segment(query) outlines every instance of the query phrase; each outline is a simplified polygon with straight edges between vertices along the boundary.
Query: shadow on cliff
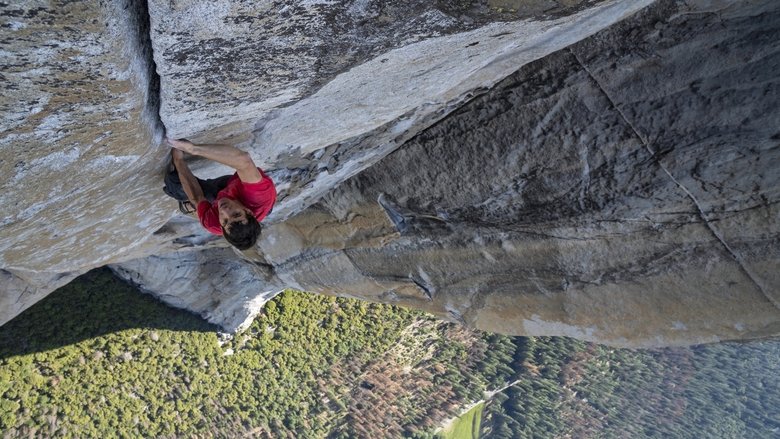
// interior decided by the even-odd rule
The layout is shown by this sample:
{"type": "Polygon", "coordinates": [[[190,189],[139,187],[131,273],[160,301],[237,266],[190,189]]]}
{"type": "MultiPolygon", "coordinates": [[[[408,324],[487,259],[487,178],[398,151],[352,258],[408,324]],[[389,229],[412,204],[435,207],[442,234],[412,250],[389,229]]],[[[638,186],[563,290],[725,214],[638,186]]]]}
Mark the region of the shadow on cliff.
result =
{"type": "Polygon", "coordinates": [[[104,335],[135,328],[193,332],[215,332],[220,329],[189,312],[169,307],[150,296],[141,293],[132,286],[117,278],[108,269],[102,268],[84,274],[31,307],[0,328],[0,360],[14,356],[46,351],[74,344],[104,335]]]}

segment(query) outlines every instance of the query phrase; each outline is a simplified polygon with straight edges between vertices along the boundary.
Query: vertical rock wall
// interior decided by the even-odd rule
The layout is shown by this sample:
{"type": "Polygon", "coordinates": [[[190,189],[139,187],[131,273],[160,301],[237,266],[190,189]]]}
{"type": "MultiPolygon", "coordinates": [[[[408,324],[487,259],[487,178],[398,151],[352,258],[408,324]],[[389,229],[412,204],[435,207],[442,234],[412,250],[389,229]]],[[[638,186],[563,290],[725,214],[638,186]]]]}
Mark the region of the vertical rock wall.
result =
{"type": "Polygon", "coordinates": [[[0,203],[4,208],[0,220],[0,267],[4,269],[0,316],[3,323],[80,272],[121,258],[168,220],[172,213],[158,192],[165,151],[157,146],[162,136],[158,120],[157,90],[154,85],[143,3],[135,1],[89,1],[56,3],[32,1],[16,1],[0,5],[0,57],[2,61],[0,118],[0,203]]]}
{"type": "MultiPolygon", "coordinates": [[[[174,205],[160,193],[160,176],[167,151],[160,143],[162,131],[158,114],[173,137],[185,136],[210,141],[240,141],[263,166],[272,167],[282,196],[271,221],[278,221],[301,211],[348,177],[365,169],[423,129],[522,64],[576,41],[631,14],[651,1],[549,2],[548,7],[517,5],[521,9],[500,11],[480,2],[445,4],[348,1],[327,3],[282,1],[251,5],[244,2],[148,2],[141,0],[54,2],[21,1],[0,6],[4,91],[0,140],[1,200],[7,208],[0,222],[0,266],[18,287],[6,289],[2,301],[16,306],[4,308],[0,321],[5,321],[58,285],[57,279],[98,266],[186,248],[213,247],[216,242],[178,222],[166,224],[174,205]],[[17,292],[35,290],[23,301],[17,292]]],[[[193,164],[205,176],[226,172],[224,168],[193,164]]]]}
{"type": "Polygon", "coordinates": [[[2,17],[3,97],[0,107],[2,118],[0,174],[0,204],[6,207],[0,220],[0,266],[13,269],[57,273],[101,265],[122,254],[167,221],[171,211],[162,208],[163,201],[158,192],[164,152],[158,146],[161,132],[157,122],[156,90],[150,88],[149,54],[139,38],[143,33],[135,2],[72,2],[61,4],[26,1],[0,5],[2,17]]]}
{"type": "Polygon", "coordinates": [[[663,2],[612,28],[520,69],[484,96],[475,99],[367,171],[348,181],[311,209],[268,232],[260,247],[280,278],[303,289],[413,306],[485,330],[524,335],[563,335],[622,346],[660,346],[773,336],[780,330],[777,268],[780,264],[779,171],[780,152],[777,69],[780,59],[780,33],[780,9],[770,2],[699,10],[674,2],[663,2]],[[385,240],[385,246],[365,245],[342,239],[323,241],[323,236],[350,236],[371,231],[385,240]],[[386,221],[364,221],[385,212],[386,221]]]}
{"type": "MultiPolygon", "coordinates": [[[[275,291],[288,287],[412,306],[476,327],[511,334],[562,335],[625,346],[671,345],[771,336],[780,332],[778,188],[780,153],[778,81],[780,18],[776,2],[682,1],[519,2],[517,11],[498,10],[478,1],[454,3],[355,1],[329,2],[149,1],[117,1],[52,4],[29,1],[0,6],[4,97],[0,105],[0,200],[7,208],[0,221],[0,324],[80,272],[111,262],[115,271],[170,303],[195,311],[233,331],[243,326],[275,291]],[[171,216],[176,205],[161,194],[161,174],[166,155],[158,113],[170,135],[202,141],[229,141],[245,147],[275,178],[281,196],[258,247],[239,256],[183,216],[171,216]]],[[[213,176],[226,170],[203,162],[192,163],[199,175],[213,176]]]]}
{"type": "Polygon", "coordinates": [[[171,136],[207,141],[229,140],[250,151],[258,165],[270,169],[280,191],[279,202],[269,220],[281,221],[311,205],[335,186],[377,162],[420,131],[527,63],[572,44],[634,13],[652,2],[643,1],[570,2],[577,7],[556,7],[531,19],[518,19],[526,15],[500,13],[477,2],[465,2],[460,8],[437,3],[410,1],[401,6],[389,1],[302,2],[286,1],[256,4],[233,1],[213,3],[150,1],[154,53],[161,79],[161,116],[171,136]]]}

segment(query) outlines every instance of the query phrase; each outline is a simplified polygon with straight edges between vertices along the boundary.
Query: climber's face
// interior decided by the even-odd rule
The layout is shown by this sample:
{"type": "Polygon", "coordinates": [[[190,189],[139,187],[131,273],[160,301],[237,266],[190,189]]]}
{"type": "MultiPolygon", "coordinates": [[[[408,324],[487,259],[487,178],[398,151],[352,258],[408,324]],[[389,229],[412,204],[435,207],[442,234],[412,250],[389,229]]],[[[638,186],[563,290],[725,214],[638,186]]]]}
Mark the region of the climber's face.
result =
{"type": "Polygon", "coordinates": [[[229,229],[229,226],[234,223],[247,223],[247,215],[252,215],[251,211],[238,201],[228,198],[221,198],[218,202],[219,221],[224,229],[229,229]]]}

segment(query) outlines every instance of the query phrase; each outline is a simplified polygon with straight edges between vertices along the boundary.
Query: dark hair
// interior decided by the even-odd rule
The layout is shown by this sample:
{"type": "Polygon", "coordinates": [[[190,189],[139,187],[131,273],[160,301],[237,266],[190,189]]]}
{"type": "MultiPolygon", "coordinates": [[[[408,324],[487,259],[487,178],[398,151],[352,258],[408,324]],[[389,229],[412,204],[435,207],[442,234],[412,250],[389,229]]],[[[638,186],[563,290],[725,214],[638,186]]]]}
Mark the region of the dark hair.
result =
{"type": "Polygon", "coordinates": [[[246,250],[254,246],[261,232],[261,226],[255,217],[250,214],[245,214],[246,219],[246,223],[236,222],[230,224],[229,232],[222,226],[223,235],[228,242],[239,250],[246,250]]]}

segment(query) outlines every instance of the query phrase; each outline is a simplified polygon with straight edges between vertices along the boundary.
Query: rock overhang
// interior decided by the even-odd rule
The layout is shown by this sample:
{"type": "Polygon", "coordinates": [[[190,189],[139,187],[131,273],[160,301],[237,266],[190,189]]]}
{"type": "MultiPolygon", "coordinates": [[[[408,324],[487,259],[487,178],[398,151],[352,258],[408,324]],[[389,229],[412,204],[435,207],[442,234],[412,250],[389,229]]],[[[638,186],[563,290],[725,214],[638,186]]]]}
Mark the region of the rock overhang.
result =
{"type": "MultiPolygon", "coordinates": [[[[434,26],[418,28],[412,39],[408,31],[379,31],[385,40],[381,44],[357,37],[374,22],[345,26],[341,35],[333,30],[338,27],[329,17],[343,13],[335,10],[350,4],[307,3],[298,14],[314,23],[309,27],[286,23],[283,14],[265,4],[250,7],[230,2],[217,6],[212,20],[217,22],[244,17],[254,25],[223,31],[212,22],[201,30],[195,25],[185,32],[174,31],[201,4],[152,2],[152,35],[162,92],[161,116],[171,136],[214,142],[226,139],[248,149],[259,166],[271,169],[273,177],[280,181],[280,202],[269,221],[285,220],[318,200],[326,191],[381,159],[419,131],[432,124],[524,64],[547,55],[628,16],[653,2],[607,1],[588,8],[562,8],[568,14],[558,18],[545,14],[545,20],[505,21],[508,15],[488,12],[454,17],[446,32],[434,26]],[[328,47],[311,53],[315,60],[284,56],[279,59],[263,56],[266,45],[279,27],[259,23],[279,23],[295,28],[292,35],[320,32],[328,47]],[[257,67],[250,80],[244,81],[246,65],[233,63],[221,64],[223,57],[239,58],[248,45],[259,48],[247,63],[278,63],[277,69],[297,71],[295,78],[278,79],[274,69],[257,67]],[[181,47],[193,48],[201,61],[177,57],[181,47]],[[219,54],[212,60],[208,47],[218,36],[219,54]],[[345,58],[328,68],[323,67],[336,53],[345,58]],[[208,83],[208,87],[192,86],[191,76],[208,83]],[[336,149],[340,159],[323,163],[322,154],[332,158],[336,149]],[[193,92],[197,98],[178,99],[193,92]]],[[[404,17],[430,18],[432,4],[406,10],[404,17]]],[[[309,39],[288,41],[285,47],[294,54],[297,46],[308,47],[309,39]]],[[[402,28],[409,23],[400,22],[396,27],[402,28]]]]}
{"type": "MultiPolygon", "coordinates": [[[[224,272],[256,273],[262,290],[291,286],[415,306],[481,328],[510,333],[566,334],[613,344],[680,344],[772,334],[771,299],[777,290],[777,242],[776,178],[767,164],[776,159],[776,100],[766,94],[751,108],[745,101],[761,81],[771,88],[773,78],[766,66],[776,52],[776,44],[749,37],[771,34],[772,2],[738,6],[733,2],[692,2],[692,8],[675,2],[601,2],[523,23],[472,11],[433,10],[427,3],[402,12],[380,2],[347,2],[349,9],[329,9],[321,2],[244,4],[152,1],[150,34],[161,82],[162,116],[171,136],[239,143],[278,180],[281,197],[268,232],[290,237],[298,249],[278,247],[250,256],[254,268],[248,271],[241,258],[223,264],[224,272]],[[594,111],[608,98],[617,111],[601,109],[593,122],[602,132],[579,140],[590,146],[576,149],[578,126],[561,133],[559,145],[549,139],[538,145],[570,152],[577,160],[550,155],[540,169],[502,168],[500,159],[489,169],[511,183],[517,194],[496,192],[501,182],[462,188],[460,196],[443,193],[427,198],[369,186],[381,180],[381,163],[413,137],[484,92],[521,65],[564,49],[580,71],[566,80],[591,82],[578,111],[594,111]],[[499,282],[508,271],[466,270],[479,285],[444,276],[459,269],[431,265],[424,246],[454,246],[441,262],[493,264],[510,260],[527,279],[513,285],[499,282]],[[599,304],[646,304],[657,332],[639,340],[637,325],[598,320],[599,304]],[[633,20],[621,29],[632,46],[609,40],[606,33],[571,46],[651,3],[656,4],[646,17],[657,20],[655,33],[644,33],[633,20]],[[687,291],[686,280],[703,286],[691,298],[720,305],[697,317],[666,308],[680,299],[668,291],[687,291]],[[721,34],[708,36],[723,49],[715,55],[697,39],[699,18],[715,14],[728,23],[721,34]],[[601,242],[596,233],[628,234],[664,242],[648,246],[646,259],[633,257],[631,244],[601,242]],[[652,179],[636,178],[614,167],[615,161],[636,159],[659,165],[652,179]],[[591,210],[612,222],[611,227],[577,226],[576,219],[550,227],[550,221],[591,210]],[[747,155],[737,147],[711,164],[696,160],[697,156],[730,143],[749,145],[747,155]],[[706,106],[728,106],[733,120],[717,115],[702,125],[695,115],[707,114],[706,106]],[[401,240],[385,212],[396,208],[409,234],[401,240]],[[635,79],[641,69],[679,79],[647,83],[635,79]],[[284,67],[258,78],[256,66],[279,60],[284,67]],[[667,96],[679,88],[692,110],[670,119],[685,104],[667,96]],[[607,148],[593,147],[609,132],[626,138],[607,148]],[[744,75],[746,86],[717,88],[731,75],[744,75]],[[725,183],[718,177],[746,169],[750,176],[725,183]],[[192,19],[195,31],[173,29],[181,17],[192,19]],[[338,22],[339,13],[363,17],[362,24],[338,22]],[[738,315],[718,326],[714,321],[728,308],[738,315]],[[606,256],[627,258],[622,265],[598,264],[606,256]],[[382,24],[405,38],[387,40],[388,31],[370,26],[382,24]],[[478,204],[462,195],[478,191],[487,198],[478,204]],[[352,178],[380,164],[370,180],[352,178]],[[522,245],[531,245],[539,254],[519,254],[522,245]],[[641,291],[652,291],[657,298],[643,303],[641,291]],[[245,7],[260,7],[260,13],[233,13],[245,7]],[[729,305],[739,291],[748,303],[729,305]],[[691,36],[688,48],[678,42],[685,31],[691,36]],[[377,204],[377,192],[388,192],[385,205],[377,204]],[[697,64],[685,59],[686,50],[701,58],[697,64]],[[631,214],[628,223],[616,223],[614,217],[631,214]],[[685,74],[698,72],[700,81],[687,81],[685,74]],[[563,271],[544,279],[551,265],[563,271]],[[568,239],[588,235],[585,246],[568,239]],[[599,277],[601,268],[622,276],[599,277]],[[620,59],[620,68],[613,68],[609,53],[620,59]],[[392,17],[419,17],[393,24],[392,17]],[[644,114],[646,125],[629,126],[644,114]],[[460,239],[441,235],[440,225],[460,239]],[[534,218],[544,227],[527,229],[534,218]],[[548,237],[531,241],[522,233],[548,237]],[[303,53],[284,49],[303,44],[303,53]],[[296,261],[315,265],[294,269],[296,261]],[[754,323],[739,317],[753,313],[754,323]],[[241,31],[254,35],[241,42],[241,31]]],[[[4,319],[22,310],[63,280],[90,266],[179,250],[207,249],[187,260],[230,259],[217,243],[177,219],[161,227],[172,213],[157,184],[166,152],[154,117],[149,118],[149,56],[131,30],[104,12],[144,2],[111,2],[92,5],[78,44],[49,47],[40,37],[41,55],[9,72],[22,84],[46,67],[45,55],[64,51],[63,69],[83,75],[46,98],[30,102],[31,117],[6,105],[7,122],[30,121],[41,135],[27,144],[32,158],[12,171],[19,182],[36,175],[66,183],[60,188],[43,184],[3,229],[2,267],[17,291],[2,300],[20,302],[4,319]],[[94,131],[71,123],[96,114],[113,122],[110,130],[94,131]],[[86,84],[98,84],[88,105],[75,105],[86,84]],[[112,30],[104,40],[88,35],[107,23],[112,30]],[[114,51],[103,69],[88,61],[114,51]],[[27,291],[27,284],[35,290],[28,301],[14,299],[27,291]],[[84,179],[78,187],[68,186],[71,175],[84,179]],[[49,204],[57,188],[67,193],[49,204]],[[48,163],[65,163],[61,173],[48,163]]],[[[521,123],[536,124],[542,138],[549,123],[567,124],[568,101],[562,100],[538,120],[530,116],[521,123]]],[[[422,168],[418,184],[436,183],[442,172],[458,172],[465,163],[438,158],[452,166],[436,175],[422,168]]],[[[169,265],[175,256],[134,263],[136,272],[169,265]]],[[[4,30],[23,31],[27,13],[12,12],[4,30]]],[[[507,107],[497,94],[496,103],[480,116],[485,123],[507,107]]],[[[416,157],[394,173],[419,168],[427,157],[416,157]]],[[[35,12],[49,20],[77,20],[84,15],[57,18],[57,12],[35,12]]],[[[212,176],[223,170],[200,164],[197,172],[212,176]]],[[[220,308],[242,316],[240,306],[221,302],[220,308]]],[[[505,155],[514,164],[523,148],[515,148],[505,155]]],[[[24,127],[5,138],[9,145],[25,132],[24,127]]],[[[217,320],[228,312],[199,310],[217,320]]],[[[542,89],[557,79],[549,77],[536,85],[542,89]]],[[[147,285],[165,285],[154,275],[147,285]]],[[[422,138],[437,138],[436,130],[426,132],[422,138]]]]}

